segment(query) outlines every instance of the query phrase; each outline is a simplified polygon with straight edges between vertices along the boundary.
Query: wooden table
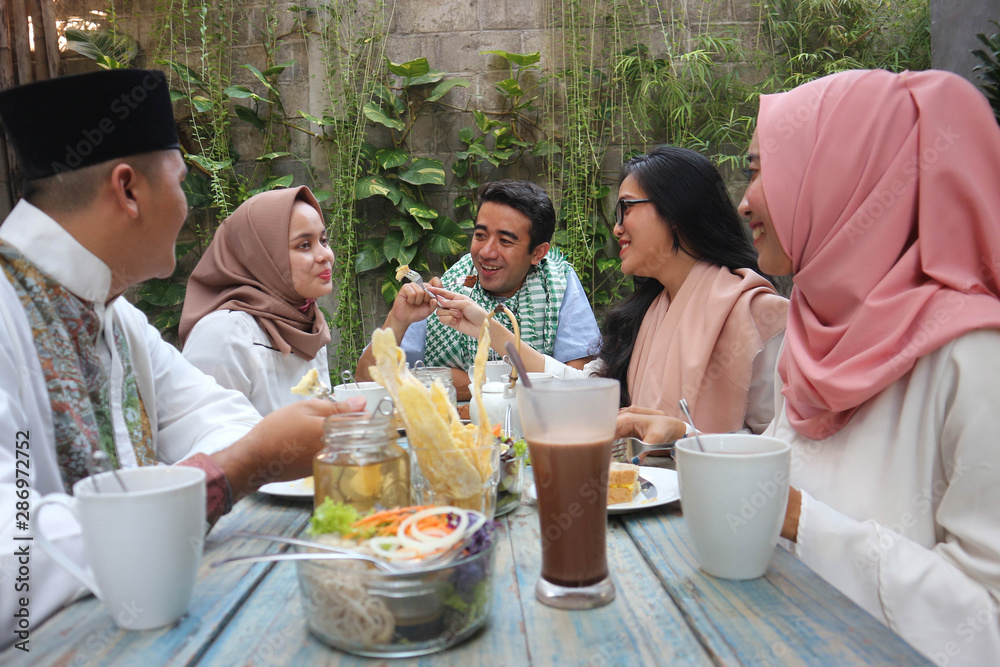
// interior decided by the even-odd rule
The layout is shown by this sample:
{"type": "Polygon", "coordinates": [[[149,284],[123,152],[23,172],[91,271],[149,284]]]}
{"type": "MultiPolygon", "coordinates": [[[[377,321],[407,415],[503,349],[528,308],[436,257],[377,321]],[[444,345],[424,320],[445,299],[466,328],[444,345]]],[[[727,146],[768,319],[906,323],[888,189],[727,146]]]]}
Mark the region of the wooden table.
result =
{"type": "MultiPolygon", "coordinates": [[[[930,665],[914,649],[779,547],[764,578],[747,582],[722,581],[699,572],[678,503],[609,518],[608,556],[617,591],[616,601],[604,608],[581,612],[555,611],[536,602],[533,592],[540,570],[540,542],[536,509],[530,501],[500,520],[493,607],[487,626],[467,641],[441,654],[390,662],[394,665],[643,665],[930,665]]],[[[31,631],[31,653],[9,649],[0,656],[2,665],[129,665],[351,665],[379,663],[333,650],[309,634],[303,616],[294,565],[286,562],[209,568],[207,564],[231,555],[261,552],[266,543],[254,540],[227,540],[237,529],[296,536],[306,525],[312,505],[257,495],[241,502],[210,533],[189,613],[171,628],[142,632],[120,631],[108,610],[92,596],[74,603],[31,631]]]]}

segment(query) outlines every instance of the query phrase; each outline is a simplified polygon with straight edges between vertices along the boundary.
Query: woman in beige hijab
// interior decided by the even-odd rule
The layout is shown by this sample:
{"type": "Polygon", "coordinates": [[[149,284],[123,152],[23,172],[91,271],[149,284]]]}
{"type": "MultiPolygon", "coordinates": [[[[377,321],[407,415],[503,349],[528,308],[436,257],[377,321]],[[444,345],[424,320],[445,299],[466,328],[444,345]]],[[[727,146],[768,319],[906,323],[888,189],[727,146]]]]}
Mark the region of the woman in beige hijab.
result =
{"type": "Polygon", "coordinates": [[[262,415],[299,399],[289,391],[309,370],[316,369],[323,380],[329,378],[326,344],[330,339],[329,328],[315,300],[331,292],[333,254],[327,245],[327,234],[319,204],[306,186],[260,193],[246,201],[223,222],[189,280],[180,326],[184,358],[225,386],[243,392],[262,415]]]}

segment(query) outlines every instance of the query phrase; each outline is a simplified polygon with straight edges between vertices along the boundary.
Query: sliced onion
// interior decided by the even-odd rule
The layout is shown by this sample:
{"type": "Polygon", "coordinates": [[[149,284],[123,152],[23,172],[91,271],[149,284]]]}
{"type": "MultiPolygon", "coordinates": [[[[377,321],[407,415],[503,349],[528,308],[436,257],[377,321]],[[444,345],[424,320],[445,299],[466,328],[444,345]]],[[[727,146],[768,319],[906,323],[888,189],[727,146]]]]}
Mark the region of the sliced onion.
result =
{"type": "Polygon", "coordinates": [[[449,506],[444,506],[425,509],[409,516],[402,522],[397,530],[397,536],[405,545],[417,548],[430,546],[434,549],[444,549],[453,546],[463,539],[470,520],[466,513],[461,509],[449,506]],[[445,536],[436,536],[421,530],[416,524],[423,518],[440,514],[454,514],[459,517],[459,524],[451,533],[445,536]],[[412,535],[406,533],[408,529],[412,529],[412,535]]]}

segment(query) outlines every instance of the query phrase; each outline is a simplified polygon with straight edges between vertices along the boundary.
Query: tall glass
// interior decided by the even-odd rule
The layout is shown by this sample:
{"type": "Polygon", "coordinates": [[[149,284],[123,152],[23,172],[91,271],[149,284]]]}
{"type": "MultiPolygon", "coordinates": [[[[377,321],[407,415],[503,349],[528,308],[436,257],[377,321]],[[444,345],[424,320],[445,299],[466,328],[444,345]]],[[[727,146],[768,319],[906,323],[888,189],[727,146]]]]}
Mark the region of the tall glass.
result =
{"type": "Polygon", "coordinates": [[[542,575],[536,586],[536,597],[545,605],[565,609],[589,609],[610,603],[615,598],[615,588],[608,574],[606,547],[608,476],[619,398],[619,382],[611,379],[587,379],[583,380],[547,380],[535,382],[532,388],[521,387],[517,397],[523,433],[529,447],[537,494],[542,542],[542,575]]]}

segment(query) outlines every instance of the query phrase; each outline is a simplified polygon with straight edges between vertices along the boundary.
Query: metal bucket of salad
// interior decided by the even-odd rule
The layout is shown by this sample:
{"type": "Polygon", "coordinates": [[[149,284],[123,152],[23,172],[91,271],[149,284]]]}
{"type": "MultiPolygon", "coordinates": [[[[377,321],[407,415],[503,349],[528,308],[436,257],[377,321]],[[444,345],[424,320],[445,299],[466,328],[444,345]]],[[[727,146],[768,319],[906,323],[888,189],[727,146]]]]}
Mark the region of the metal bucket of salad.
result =
{"type": "Polygon", "coordinates": [[[328,500],[313,513],[308,539],[335,547],[345,548],[386,561],[384,569],[356,560],[297,560],[297,572],[307,623],[313,634],[330,646],[354,654],[373,657],[410,657],[441,651],[465,639],[485,624],[492,604],[494,560],[497,524],[476,511],[449,507],[409,507],[373,512],[361,517],[352,507],[328,500]]]}

